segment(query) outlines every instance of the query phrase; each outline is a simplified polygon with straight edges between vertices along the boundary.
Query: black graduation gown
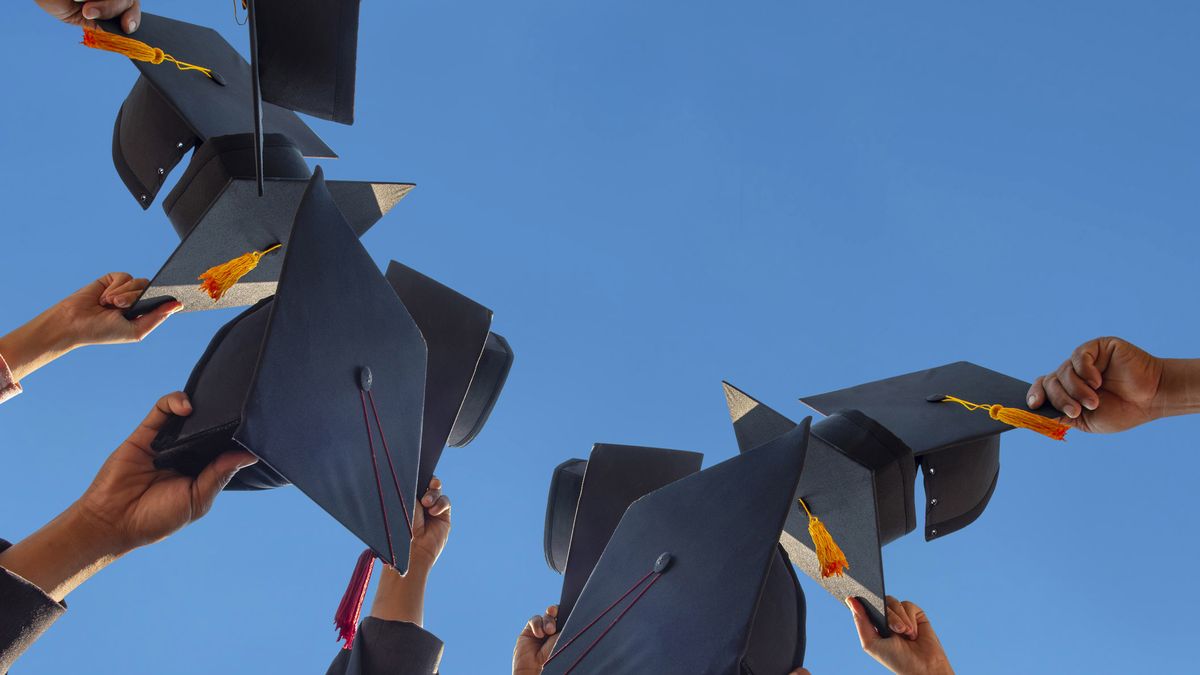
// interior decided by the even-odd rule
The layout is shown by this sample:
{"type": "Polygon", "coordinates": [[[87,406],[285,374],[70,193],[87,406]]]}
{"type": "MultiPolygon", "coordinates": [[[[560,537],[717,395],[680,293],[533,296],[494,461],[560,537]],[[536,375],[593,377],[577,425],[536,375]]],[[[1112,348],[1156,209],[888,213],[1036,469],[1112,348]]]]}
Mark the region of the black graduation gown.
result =
{"type": "MultiPolygon", "coordinates": [[[[36,586],[0,567],[0,673],[6,673],[19,656],[43,634],[66,610],[66,606],[53,600],[36,586]]],[[[0,540],[0,553],[12,546],[8,542],[0,540]]]]}
{"type": "Polygon", "coordinates": [[[443,644],[437,637],[414,624],[402,621],[388,621],[369,617],[361,622],[351,650],[341,650],[332,663],[326,675],[437,675],[443,650],[443,644]]]}

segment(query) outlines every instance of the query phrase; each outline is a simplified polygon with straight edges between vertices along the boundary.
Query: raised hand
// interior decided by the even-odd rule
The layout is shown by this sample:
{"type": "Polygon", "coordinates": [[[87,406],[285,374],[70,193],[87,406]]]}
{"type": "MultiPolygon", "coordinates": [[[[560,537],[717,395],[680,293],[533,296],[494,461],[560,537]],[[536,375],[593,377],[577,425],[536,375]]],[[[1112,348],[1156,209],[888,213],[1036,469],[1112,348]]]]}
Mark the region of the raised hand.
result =
{"type": "Polygon", "coordinates": [[[534,615],[527,623],[518,637],[513,654],[512,675],[539,675],[553,651],[558,639],[557,624],[558,605],[553,605],[547,608],[544,615],[534,615]]]}
{"type": "Polygon", "coordinates": [[[1029,406],[1036,408],[1048,402],[1064,414],[1063,422],[1086,432],[1107,433],[1122,431],[1161,417],[1192,411],[1200,384],[1195,372],[1196,361],[1158,358],[1120,338],[1102,337],[1083,343],[1054,371],[1035,380],[1027,395],[1029,406]]]}
{"type": "Polygon", "coordinates": [[[93,0],[89,1],[79,0],[35,0],[39,6],[52,16],[68,24],[95,27],[95,20],[119,18],[122,29],[127,33],[135,32],[141,20],[140,0],[93,0]]]}
{"type": "Polygon", "coordinates": [[[953,671],[930,622],[921,608],[908,601],[902,602],[888,595],[886,602],[888,623],[895,635],[889,638],[881,637],[874,627],[864,607],[853,597],[846,599],[852,613],[862,648],[886,668],[897,675],[953,675],[953,671]]]}

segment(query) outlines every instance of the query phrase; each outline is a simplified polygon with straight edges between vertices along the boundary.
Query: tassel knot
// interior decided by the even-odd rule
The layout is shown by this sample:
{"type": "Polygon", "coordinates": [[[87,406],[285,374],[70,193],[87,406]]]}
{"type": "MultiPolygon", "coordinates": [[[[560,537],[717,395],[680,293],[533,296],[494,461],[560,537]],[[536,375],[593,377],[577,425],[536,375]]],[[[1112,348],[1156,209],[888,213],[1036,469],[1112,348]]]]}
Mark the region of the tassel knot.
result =
{"type": "Polygon", "coordinates": [[[845,555],[821,521],[811,513],[803,499],[797,500],[809,517],[809,532],[812,539],[823,579],[835,576],[841,577],[845,571],[850,567],[845,555]]]}
{"type": "Polygon", "coordinates": [[[179,61],[159,48],[154,47],[135,39],[90,28],[85,28],[82,43],[87,47],[122,54],[131,59],[158,65],[164,62],[171,62],[181,71],[193,70],[201,72],[210,78],[215,79],[211,69],[179,61]]]}
{"type": "Polygon", "coordinates": [[[373,573],[376,557],[372,549],[366,549],[359,557],[350,581],[337,610],[334,620],[338,635],[338,639],[344,641],[343,649],[351,649],[355,638],[365,598],[373,573]]]}
{"type": "Polygon", "coordinates": [[[200,288],[216,302],[244,276],[255,269],[263,256],[280,248],[283,244],[277,244],[261,252],[252,251],[220,265],[208,269],[198,278],[201,282],[200,288]]]}
{"type": "Polygon", "coordinates": [[[986,410],[991,418],[1014,427],[1029,429],[1055,440],[1064,440],[1069,427],[1057,421],[1030,411],[1017,408],[1006,407],[999,404],[977,404],[954,396],[946,395],[937,400],[944,402],[958,403],[968,410],[986,410]]]}

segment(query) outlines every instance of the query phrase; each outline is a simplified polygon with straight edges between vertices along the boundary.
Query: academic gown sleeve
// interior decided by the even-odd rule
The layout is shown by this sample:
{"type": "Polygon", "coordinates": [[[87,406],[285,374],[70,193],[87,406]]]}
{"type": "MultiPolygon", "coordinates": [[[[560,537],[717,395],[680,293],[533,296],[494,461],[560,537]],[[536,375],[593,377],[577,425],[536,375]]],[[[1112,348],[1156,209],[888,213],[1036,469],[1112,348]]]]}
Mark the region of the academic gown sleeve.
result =
{"type": "Polygon", "coordinates": [[[326,675],[437,675],[444,644],[437,637],[412,623],[401,621],[388,621],[369,617],[362,621],[350,650],[342,650],[335,658],[326,675]]]}
{"type": "MultiPolygon", "coordinates": [[[[0,673],[6,673],[18,657],[44,633],[66,610],[65,605],[54,601],[39,588],[17,575],[0,566],[0,673]]],[[[11,546],[8,542],[0,540],[0,553],[11,546]]]]}

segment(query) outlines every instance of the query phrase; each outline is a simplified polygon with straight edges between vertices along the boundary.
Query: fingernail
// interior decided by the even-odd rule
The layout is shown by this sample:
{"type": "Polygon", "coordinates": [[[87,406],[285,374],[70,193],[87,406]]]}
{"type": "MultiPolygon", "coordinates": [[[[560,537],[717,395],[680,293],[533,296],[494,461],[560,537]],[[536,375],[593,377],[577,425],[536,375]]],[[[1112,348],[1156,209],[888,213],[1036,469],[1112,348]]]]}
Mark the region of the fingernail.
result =
{"type": "Polygon", "coordinates": [[[1079,416],[1080,412],[1079,408],[1072,404],[1065,406],[1064,411],[1070,418],[1076,418],[1079,416]]]}
{"type": "Polygon", "coordinates": [[[546,625],[545,631],[548,635],[553,634],[556,630],[556,625],[552,622],[546,625]]]}
{"type": "Polygon", "coordinates": [[[1083,404],[1088,410],[1094,410],[1098,407],[1098,403],[1091,401],[1084,401],[1083,404]]]}
{"type": "Polygon", "coordinates": [[[428,506],[432,505],[433,501],[433,500],[430,496],[426,496],[422,498],[422,504],[426,506],[428,506]]]}
{"type": "Polygon", "coordinates": [[[259,459],[256,457],[254,457],[249,459],[242,462],[238,463],[237,468],[239,470],[252,466],[258,463],[259,459]]]}
{"type": "Polygon", "coordinates": [[[125,308],[129,307],[130,303],[128,299],[122,298],[116,302],[118,307],[125,308]]]}
{"type": "Polygon", "coordinates": [[[99,10],[92,8],[85,8],[82,13],[85,19],[92,20],[99,18],[99,10]]]}
{"type": "Polygon", "coordinates": [[[1027,400],[1028,406],[1031,408],[1035,407],[1036,399],[1034,396],[1029,396],[1027,400]]]}
{"type": "Polygon", "coordinates": [[[127,32],[132,33],[136,31],[138,24],[136,21],[130,20],[127,32]]]}
{"type": "Polygon", "coordinates": [[[847,597],[844,601],[844,603],[853,613],[855,610],[855,605],[851,597],[847,597]]]}
{"type": "Polygon", "coordinates": [[[896,633],[902,634],[906,632],[906,629],[896,624],[889,624],[892,631],[896,633]]]}

